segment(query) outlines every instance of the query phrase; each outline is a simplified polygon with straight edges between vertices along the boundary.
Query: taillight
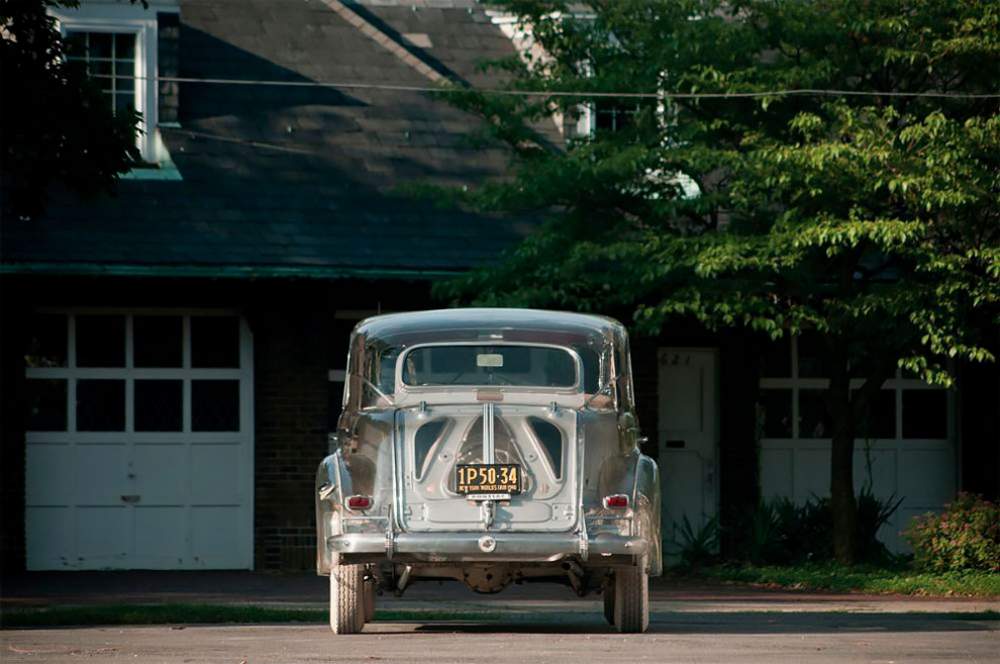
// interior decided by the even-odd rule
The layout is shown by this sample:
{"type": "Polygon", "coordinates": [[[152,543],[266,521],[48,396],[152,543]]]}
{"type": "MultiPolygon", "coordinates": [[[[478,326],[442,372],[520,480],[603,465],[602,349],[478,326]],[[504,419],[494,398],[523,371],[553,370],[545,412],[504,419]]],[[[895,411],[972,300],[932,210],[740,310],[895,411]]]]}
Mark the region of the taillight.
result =
{"type": "Polygon", "coordinates": [[[615,494],[607,496],[603,499],[603,504],[605,508],[620,509],[627,509],[629,506],[629,497],[625,494],[615,494]]]}
{"type": "Polygon", "coordinates": [[[372,503],[372,499],[370,496],[360,495],[354,495],[347,498],[346,502],[349,509],[362,511],[371,507],[372,503]]]}

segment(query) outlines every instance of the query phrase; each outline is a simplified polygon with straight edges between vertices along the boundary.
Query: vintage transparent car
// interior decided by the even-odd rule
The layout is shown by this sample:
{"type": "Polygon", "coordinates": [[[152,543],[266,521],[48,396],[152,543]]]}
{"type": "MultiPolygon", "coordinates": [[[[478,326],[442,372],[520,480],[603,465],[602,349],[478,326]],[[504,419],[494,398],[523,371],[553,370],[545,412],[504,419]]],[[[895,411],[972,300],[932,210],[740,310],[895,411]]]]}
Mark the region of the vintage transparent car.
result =
{"type": "Polygon", "coordinates": [[[621,632],[643,632],[648,626],[648,578],[662,573],[659,471],[654,461],[641,453],[626,329],[616,320],[592,315],[517,309],[455,309],[375,316],[360,323],[351,336],[342,416],[331,439],[331,454],[320,463],[316,480],[317,572],[330,578],[330,625],[335,634],[359,632],[374,615],[376,587],[399,593],[420,579],[455,579],[479,593],[496,593],[512,583],[548,581],[569,585],[580,597],[595,589],[603,593],[605,618],[621,632]]]}

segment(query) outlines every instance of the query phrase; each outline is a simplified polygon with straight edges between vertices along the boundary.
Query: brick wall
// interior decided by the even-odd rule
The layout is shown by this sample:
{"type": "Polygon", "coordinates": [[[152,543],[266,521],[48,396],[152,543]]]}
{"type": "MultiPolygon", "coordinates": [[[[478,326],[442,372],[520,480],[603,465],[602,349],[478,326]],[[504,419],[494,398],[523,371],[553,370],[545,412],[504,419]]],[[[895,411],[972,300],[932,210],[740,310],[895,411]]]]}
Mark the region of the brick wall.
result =
{"type": "Polygon", "coordinates": [[[2,279],[0,283],[0,571],[7,573],[24,569],[25,561],[24,516],[25,446],[24,378],[24,332],[22,322],[26,313],[21,298],[26,294],[21,284],[12,279],[2,279]]]}
{"type": "Polygon", "coordinates": [[[249,316],[254,339],[255,361],[255,568],[265,570],[301,570],[313,567],[315,559],[313,484],[317,465],[327,451],[329,338],[330,316],[325,306],[325,289],[316,284],[291,288],[274,288],[264,295],[249,316]]]}

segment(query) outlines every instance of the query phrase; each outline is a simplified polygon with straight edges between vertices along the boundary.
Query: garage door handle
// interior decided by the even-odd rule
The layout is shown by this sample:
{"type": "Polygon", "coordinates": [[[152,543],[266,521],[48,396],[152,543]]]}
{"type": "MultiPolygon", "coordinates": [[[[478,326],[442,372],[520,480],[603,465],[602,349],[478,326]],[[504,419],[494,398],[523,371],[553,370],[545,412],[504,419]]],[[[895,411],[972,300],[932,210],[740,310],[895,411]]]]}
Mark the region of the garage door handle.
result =
{"type": "Polygon", "coordinates": [[[121,499],[123,502],[132,504],[140,502],[141,496],[139,495],[121,495],[121,499]]]}

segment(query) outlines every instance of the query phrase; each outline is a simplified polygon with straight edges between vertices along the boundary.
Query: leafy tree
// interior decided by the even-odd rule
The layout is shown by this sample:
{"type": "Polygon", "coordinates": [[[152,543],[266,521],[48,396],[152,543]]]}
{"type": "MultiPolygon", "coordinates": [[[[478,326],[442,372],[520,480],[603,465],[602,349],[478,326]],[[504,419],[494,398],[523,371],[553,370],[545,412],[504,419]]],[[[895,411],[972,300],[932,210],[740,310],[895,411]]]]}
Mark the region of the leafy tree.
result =
{"type": "Polygon", "coordinates": [[[34,218],[44,210],[47,191],[52,183],[59,182],[85,196],[112,190],[119,176],[140,160],[135,139],[139,117],[134,111],[114,114],[97,81],[89,79],[81,66],[67,61],[63,40],[48,9],[60,6],[70,8],[78,6],[78,0],[0,0],[0,71],[4,92],[0,100],[0,180],[3,214],[34,218]]]}
{"type": "Polygon", "coordinates": [[[692,317],[710,328],[745,327],[778,338],[811,329],[822,333],[831,372],[824,400],[833,425],[830,487],[836,558],[847,563],[855,558],[854,440],[880,388],[898,367],[934,382],[950,385],[949,359],[994,360],[976,330],[995,329],[1000,320],[1000,119],[997,96],[1000,68],[1000,3],[972,0],[612,0],[591,2],[583,13],[575,3],[549,0],[510,0],[495,3],[517,15],[546,54],[524,63],[514,60],[492,64],[508,71],[511,89],[546,91],[540,98],[452,90],[447,98],[489,120],[487,133],[514,148],[512,176],[457,197],[485,209],[547,214],[545,225],[497,265],[440,286],[439,294],[457,301],[595,310],[629,307],[639,327],[655,334],[671,317],[692,317]],[[571,140],[566,150],[549,150],[537,127],[552,117],[572,118],[588,105],[599,111],[612,103],[625,127],[571,140]],[[689,93],[762,93],[751,97],[689,98],[689,93]],[[834,94],[762,94],[785,89],[841,90],[834,94]],[[659,92],[659,100],[622,95],[634,91],[659,92]],[[620,94],[612,99],[592,95],[596,91],[620,94]]]}

